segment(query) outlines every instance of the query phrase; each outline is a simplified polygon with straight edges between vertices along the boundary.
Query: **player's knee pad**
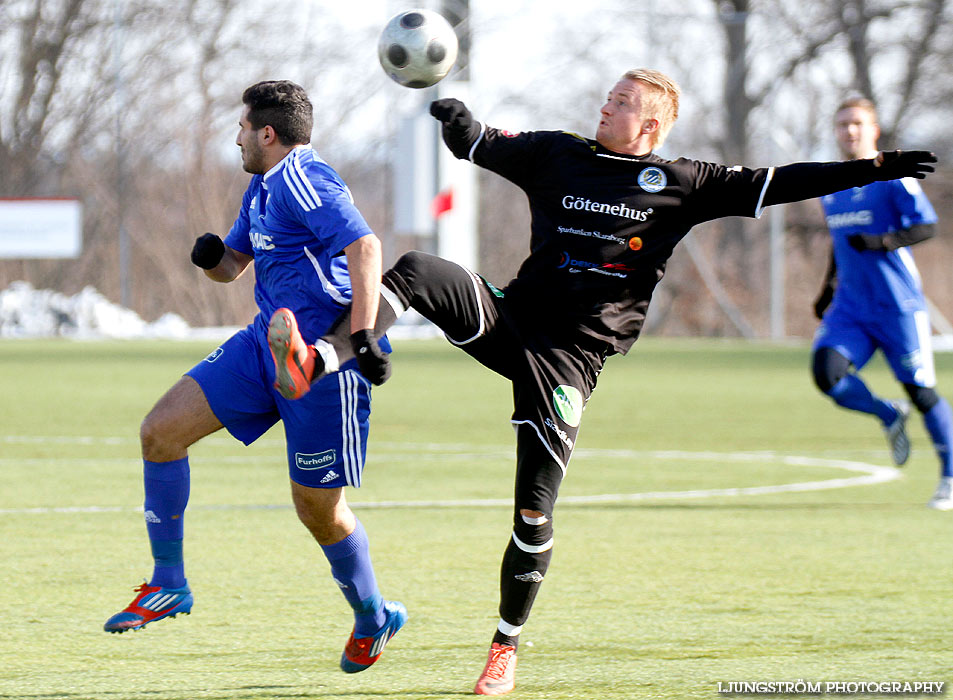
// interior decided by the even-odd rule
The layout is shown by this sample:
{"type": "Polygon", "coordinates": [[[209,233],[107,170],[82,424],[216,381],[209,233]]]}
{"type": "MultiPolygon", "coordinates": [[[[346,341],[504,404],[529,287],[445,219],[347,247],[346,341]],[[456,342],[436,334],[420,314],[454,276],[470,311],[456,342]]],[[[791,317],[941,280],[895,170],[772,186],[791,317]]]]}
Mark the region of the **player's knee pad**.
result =
{"type": "Polygon", "coordinates": [[[541,582],[551,560],[554,541],[552,521],[545,515],[535,518],[517,513],[511,541],[504,556],[502,571],[504,579],[533,584],[537,584],[541,582]]]}
{"type": "Polygon", "coordinates": [[[513,540],[517,547],[528,554],[537,554],[548,551],[552,548],[554,540],[553,534],[554,532],[551,518],[545,515],[538,517],[527,516],[517,512],[514,521],[513,540]]]}
{"type": "Polygon", "coordinates": [[[829,394],[833,387],[848,373],[851,362],[834,348],[822,347],[816,350],[812,357],[812,371],[814,382],[823,393],[829,394]]]}
{"type": "Polygon", "coordinates": [[[928,413],[939,401],[940,397],[933,388],[919,386],[911,384],[904,384],[905,389],[912,402],[921,413],[928,413]]]}

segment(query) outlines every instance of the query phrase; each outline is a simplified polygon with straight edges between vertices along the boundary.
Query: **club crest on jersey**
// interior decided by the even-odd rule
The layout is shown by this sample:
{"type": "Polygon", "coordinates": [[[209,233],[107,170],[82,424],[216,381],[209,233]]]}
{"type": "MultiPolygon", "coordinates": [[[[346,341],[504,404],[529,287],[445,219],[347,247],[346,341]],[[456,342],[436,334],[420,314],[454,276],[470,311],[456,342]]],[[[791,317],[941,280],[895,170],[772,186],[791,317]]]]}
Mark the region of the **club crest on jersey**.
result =
{"type": "Polygon", "coordinates": [[[563,422],[572,427],[578,427],[581,420],[581,416],[583,408],[582,396],[577,388],[567,385],[558,385],[553,393],[553,404],[557,414],[563,422]]]}
{"type": "Polygon", "coordinates": [[[664,172],[660,169],[656,167],[649,167],[642,170],[638,177],[637,182],[641,189],[649,193],[657,193],[666,187],[667,183],[667,178],[664,172]]]}

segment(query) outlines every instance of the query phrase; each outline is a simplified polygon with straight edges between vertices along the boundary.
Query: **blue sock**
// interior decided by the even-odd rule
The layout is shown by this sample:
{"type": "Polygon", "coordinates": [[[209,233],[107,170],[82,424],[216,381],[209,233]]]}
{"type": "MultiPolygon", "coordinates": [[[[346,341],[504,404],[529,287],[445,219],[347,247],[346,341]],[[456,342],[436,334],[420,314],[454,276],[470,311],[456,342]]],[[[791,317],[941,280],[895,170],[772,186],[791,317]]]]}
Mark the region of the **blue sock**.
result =
{"type": "Polygon", "coordinates": [[[144,460],[144,484],[145,490],[144,513],[154,561],[154,570],[150,585],[171,588],[179,588],[186,585],[183,554],[184,512],[189,498],[190,482],[189,462],[187,457],[180,460],[158,463],[144,460]]]}
{"type": "Polygon", "coordinates": [[[940,398],[939,402],[923,416],[925,426],[932,439],[941,463],[941,476],[946,477],[953,477],[953,431],[953,410],[945,399],[940,398]]]}
{"type": "Polygon", "coordinates": [[[884,425],[890,425],[897,417],[897,412],[890,403],[874,396],[860,378],[854,374],[847,374],[836,384],[831,389],[827,394],[840,406],[848,409],[862,412],[877,416],[884,425]]]}
{"type": "Polygon", "coordinates": [[[369,544],[366,533],[361,523],[357,519],[354,531],[342,541],[331,545],[322,545],[322,549],[331,566],[332,575],[355,614],[355,635],[359,637],[371,636],[381,628],[386,620],[382,598],[379,592],[369,552],[369,544]]]}

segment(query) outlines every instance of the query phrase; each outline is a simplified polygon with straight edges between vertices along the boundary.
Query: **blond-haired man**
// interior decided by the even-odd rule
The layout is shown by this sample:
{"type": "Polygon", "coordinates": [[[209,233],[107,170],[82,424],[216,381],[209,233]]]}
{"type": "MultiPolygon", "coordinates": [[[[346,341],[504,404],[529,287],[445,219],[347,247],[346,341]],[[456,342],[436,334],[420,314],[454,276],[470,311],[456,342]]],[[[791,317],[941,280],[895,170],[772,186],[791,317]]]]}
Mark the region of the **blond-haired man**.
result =
{"type": "MultiPolygon", "coordinates": [[[[608,355],[625,354],[639,336],[652,293],[676,244],[698,223],[724,216],[758,216],[765,205],[813,197],[884,177],[923,176],[933,158],[930,153],[887,154],[880,169],[869,160],[846,163],[796,164],[779,168],[736,168],[687,159],[667,160],[654,153],[677,118],[679,91],[674,81],[656,70],[626,72],[611,88],[599,113],[595,140],[564,131],[537,131],[514,134],[481,124],[459,100],[443,99],[432,103],[430,113],[442,123],[444,142],[458,158],[467,159],[514,182],[526,192],[532,216],[529,253],[514,279],[502,289],[454,263],[416,251],[403,256],[384,276],[376,333],[382,332],[409,306],[442,328],[451,342],[513,383],[517,460],[513,530],[505,549],[501,570],[500,618],[485,666],[473,692],[496,696],[513,691],[517,643],[552,557],[554,504],[574,447],[582,413],[608,355]]],[[[310,348],[294,333],[291,312],[277,311],[272,322],[279,375],[286,383],[281,392],[293,397],[308,391],[308,383],[351,356],[344,334],[329,335],[310,348]]]]}

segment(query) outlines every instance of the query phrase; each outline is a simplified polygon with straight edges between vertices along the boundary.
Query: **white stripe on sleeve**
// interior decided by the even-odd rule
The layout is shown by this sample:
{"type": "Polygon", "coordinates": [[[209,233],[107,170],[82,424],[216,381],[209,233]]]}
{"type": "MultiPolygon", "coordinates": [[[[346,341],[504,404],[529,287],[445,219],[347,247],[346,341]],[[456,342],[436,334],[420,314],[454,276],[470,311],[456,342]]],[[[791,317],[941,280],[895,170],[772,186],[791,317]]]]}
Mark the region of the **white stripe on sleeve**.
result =
{"type": "Polygon", "coordinates": [[[768,188],[772,180],[775,169],[774,167],[769,167],[766,180],[763,186],[755,209],[754,218],[760,218],[764,208],[763,202],[768,188]]]}

